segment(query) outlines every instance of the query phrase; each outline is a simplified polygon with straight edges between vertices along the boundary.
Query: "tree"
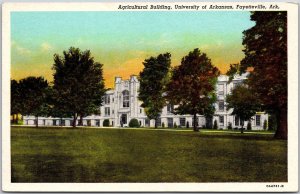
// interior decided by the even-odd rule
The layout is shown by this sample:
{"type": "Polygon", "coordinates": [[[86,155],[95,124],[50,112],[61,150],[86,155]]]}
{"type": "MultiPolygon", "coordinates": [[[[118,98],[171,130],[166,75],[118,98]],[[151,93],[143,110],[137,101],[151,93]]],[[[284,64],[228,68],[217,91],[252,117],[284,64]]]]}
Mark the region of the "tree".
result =
{"type": "Polygon", "coordinates": [[[22,95],[20,91],[20,86],[18,82],[15,80],[11,80],[11,107],[12,123],[17,124],[18,124],[18,114],[22,112],[21,111],[22,95]]]}
{"type": "MultiPolygon", "coordinates": [[[[195,121],[197,120],[196,115],[199,114],[207,116],[213,115],[215,109],[214,104],[216,100],[215,87],[217,80],[217,78],[220,74],[218,69],[212,65],[211,60],[207,57],[205,53],[201,53],[200,49],[195,49],[186,56],[181,59],[181,64],[173,69],[171,79],[167,86],[166,99],[172,104],[178,105],[178,107],[174,109],[174,114],[192,114],[195,121]]],[[[193,127],[194,131],[199,131],[196,124],[197,122],[193,122],[193,127]]]]}
{"type": "Polygon", "coordinates": [[[249,120],[247,124],[247,130],[252,130],[251,121],[249,120]]]}
{"type": "Polygon", "coordinates": [[[44,116],[48,115],[48,112],[50,108],[48,103],[49,93],[49,86],[47,80],[46,80],[42,77],[36,77],[30,76],[19,81],[19,91],[22,96],[22,102],[20,107],[21,113],[21,114],[26,115],[34,115],[36,118],[36,127],[38,127],[38,117],[40,116],[44,116]]]}
{"type": "Polygon", "coordinates": [[[237,86],[231,91],[231,94],[228,94],[226,97],[227,106],[227,110],[229,110],[233,108],[231,115],[235,115],[239,117],[241,121],[242,125],[241,133],[243,133],[244,121],[248,121],[250,122],[252,116],[254,116],[259,109],[259,104],[256,103],[256,98],[246,85],[242,84],[241,84],[237,86]]]}
{"type": "Polygon", "coordinates": [[[138,99],[142,101],[142,107],[145,108],[145,112],[148,118],[155,120],[155,128],[157,128],[157,120],[160,116],[163,107],[165,106],[166,102],[165,98],[162,96],[165,91],[165,87],[168,80],[168,75],[171,63],[171,53],[164,53],[166,54],[161,54],[156,57],[151,57],[147,59],[143,62],[144,67],[143,71],[140,72],[139,77],[140,84],[139,95],[138,99]]]}
{"type": "Polygon", "coordinates": [[[72,126],[76,128],[76,122],[78,117],[82,117],[93,113],[98,110],[102,103],[102,98],[105,93],[103,75],[102,64],[95,62],[89,50],[81,52],[79,48],[70,47],[68,51],[64,51],[62,56],[55,54],[54,57],[54,63],[53,67],[54,73],[54,84],[53,88],[56,100],[55,107],[58,107],[55,109],[63,109],[65,113],[71,114],[73,118],[72,126]]]}
{"type": "Polygon", "coordinates": [[[241,62],[240,72],[245,72],[248,67],[252,67],[253,69],[248,78],[249,82],[248,83],[251,90],[257,97],[256,101],[260,99],[263,109],[270,113],[276,115],[277,125],[277,129],[275,135],[276,138],[287,139],[287,12],[283,11],[261,12],[251,12],[251,20],[257,23],[251,28],[243,32],[244,34],[243,41],[245,57],[241,62]]]}

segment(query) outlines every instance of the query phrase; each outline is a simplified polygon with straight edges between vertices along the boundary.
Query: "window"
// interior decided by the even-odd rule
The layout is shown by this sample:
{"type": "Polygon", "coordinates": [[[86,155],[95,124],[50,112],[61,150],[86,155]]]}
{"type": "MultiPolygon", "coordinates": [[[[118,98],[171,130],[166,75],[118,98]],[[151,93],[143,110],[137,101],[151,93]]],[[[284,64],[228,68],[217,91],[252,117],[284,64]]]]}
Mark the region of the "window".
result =
{"type": "Polygon", "coordinates": [[[218,94],[220,95],[224,95],[224,84],[218,84],[218,94]]]}
{"type": "Polygon", "coordinates": [[[219,103],[219,111],[224,111],[224,101],[222,100],[223,101],[219,101],[218,105],[219,103]]]}
{"type": "Polygon", "coordinates": [[[127,90],[125,90],[122,92],[123,96],[123,107],[129,107],[129,91],[127,90]]]}
{"type": "Polygon", "coordinates": [[[167,113],[173,113],[174,109],[174,105],[170,104],[168,104],[167,107],[167,113]]]}
{"type": "Polygon", "coordinates": [[[184,127],[186,122],[186,119],[184,118],[180,118],[180,126],[184,127]]]}
{"type": "Polygon", "coordinates": [[[110,95],[105,95],[104,98],[104,102],[105,104],[109,104],[110,102],[110,95]]]}
{"type": "Polygon", "coordinates": [[[112,98],[112,102],[114,102],[114,98],[112,98]]]}
{"type": "Polygon", "coordinates": [[[256,126],[261,126],[261,116],[260,115],[256,115],[256,126]]]}
{"type": "Polygon", "coordinates": [[[237,116],[235,116],[235,126],[239,126],[239,117],[237,116]]]}
{"type": "Polygon", "coordinates": [[[110,116],[110,107],[105,107],[105,116],[110,116]]]}
{"type": "Polygon", "coordinates": [[[53,126],[54,126],[58,125],[56,124],[56,120],[53,120],[53,126]]]}
{"type": "Polygon", "coordinates": [[[142,109],[140,109],[140,113],[142,113],[142,109]]]}
{"type": "Polygon", "coordinates": [[[224,125],[224,116],[219,116],[219,121],[220,125],[224,125]]]}

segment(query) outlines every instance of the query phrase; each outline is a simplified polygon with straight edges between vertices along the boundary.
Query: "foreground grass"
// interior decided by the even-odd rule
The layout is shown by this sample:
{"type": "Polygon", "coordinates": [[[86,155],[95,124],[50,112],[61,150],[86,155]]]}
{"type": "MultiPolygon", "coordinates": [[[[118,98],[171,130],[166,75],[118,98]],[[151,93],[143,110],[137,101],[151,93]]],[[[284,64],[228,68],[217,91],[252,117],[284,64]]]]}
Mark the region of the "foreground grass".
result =
{"type": "Polygon", "coordinates": [[[220,133],[205,131],[198,133],[187,131],[170,131],[110,129],[89,129],[83,128],[79,129],[65,128],[36,128],[11,127],[12,182],[287,182],[287,141],[272,140],[272,134],[258,134],[220,133]]]}

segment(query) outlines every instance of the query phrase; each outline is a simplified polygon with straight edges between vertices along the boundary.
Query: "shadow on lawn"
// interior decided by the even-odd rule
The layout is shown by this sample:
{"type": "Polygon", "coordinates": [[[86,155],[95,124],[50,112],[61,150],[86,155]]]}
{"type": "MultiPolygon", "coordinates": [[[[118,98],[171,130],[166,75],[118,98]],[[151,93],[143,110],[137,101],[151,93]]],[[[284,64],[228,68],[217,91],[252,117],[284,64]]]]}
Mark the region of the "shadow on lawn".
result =
{"type": "MultiPolygon", "coordinates": [[[[127,164],[117,164],[106,162],[98,163],[92,166],[80,164],[76,161],[75,157],[67,157],[64,155],[19,155],[18,158],[12,158],[13,161],[22,160],[23,166],[16,166],[12,163],[12,173],[11,182],[28,182],[35,183],[42,182],[46,183],[65,182],[110,182],[115,179],[117,180],[113,182],[129,182],[128,177],[130,177],[132,173],[137,171],[139,167],[127,164]],[[121,178],[119,177],[127,177],[127,180],[121,178]]],[[[87,162],[89,158],[85,158],[85,162],[87,162]]]]}

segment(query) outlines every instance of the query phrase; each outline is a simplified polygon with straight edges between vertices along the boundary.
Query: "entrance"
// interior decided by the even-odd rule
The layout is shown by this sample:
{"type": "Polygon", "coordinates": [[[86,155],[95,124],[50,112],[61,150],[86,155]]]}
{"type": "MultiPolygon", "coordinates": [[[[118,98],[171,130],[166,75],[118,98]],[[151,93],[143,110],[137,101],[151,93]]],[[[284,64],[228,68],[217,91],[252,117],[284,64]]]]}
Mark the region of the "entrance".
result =
{"type": "Polygon", "coordinates": [[[173,118],[169,118],[167,119],[168,123],[168,128],[173,128],[173,118]]]}
{"type": "Polygon", "coordinates": [[[121,115],[121,119],[120,122],[122,128],[124,124],[127,124],[127,114],[123,114],[121,115]]]}

